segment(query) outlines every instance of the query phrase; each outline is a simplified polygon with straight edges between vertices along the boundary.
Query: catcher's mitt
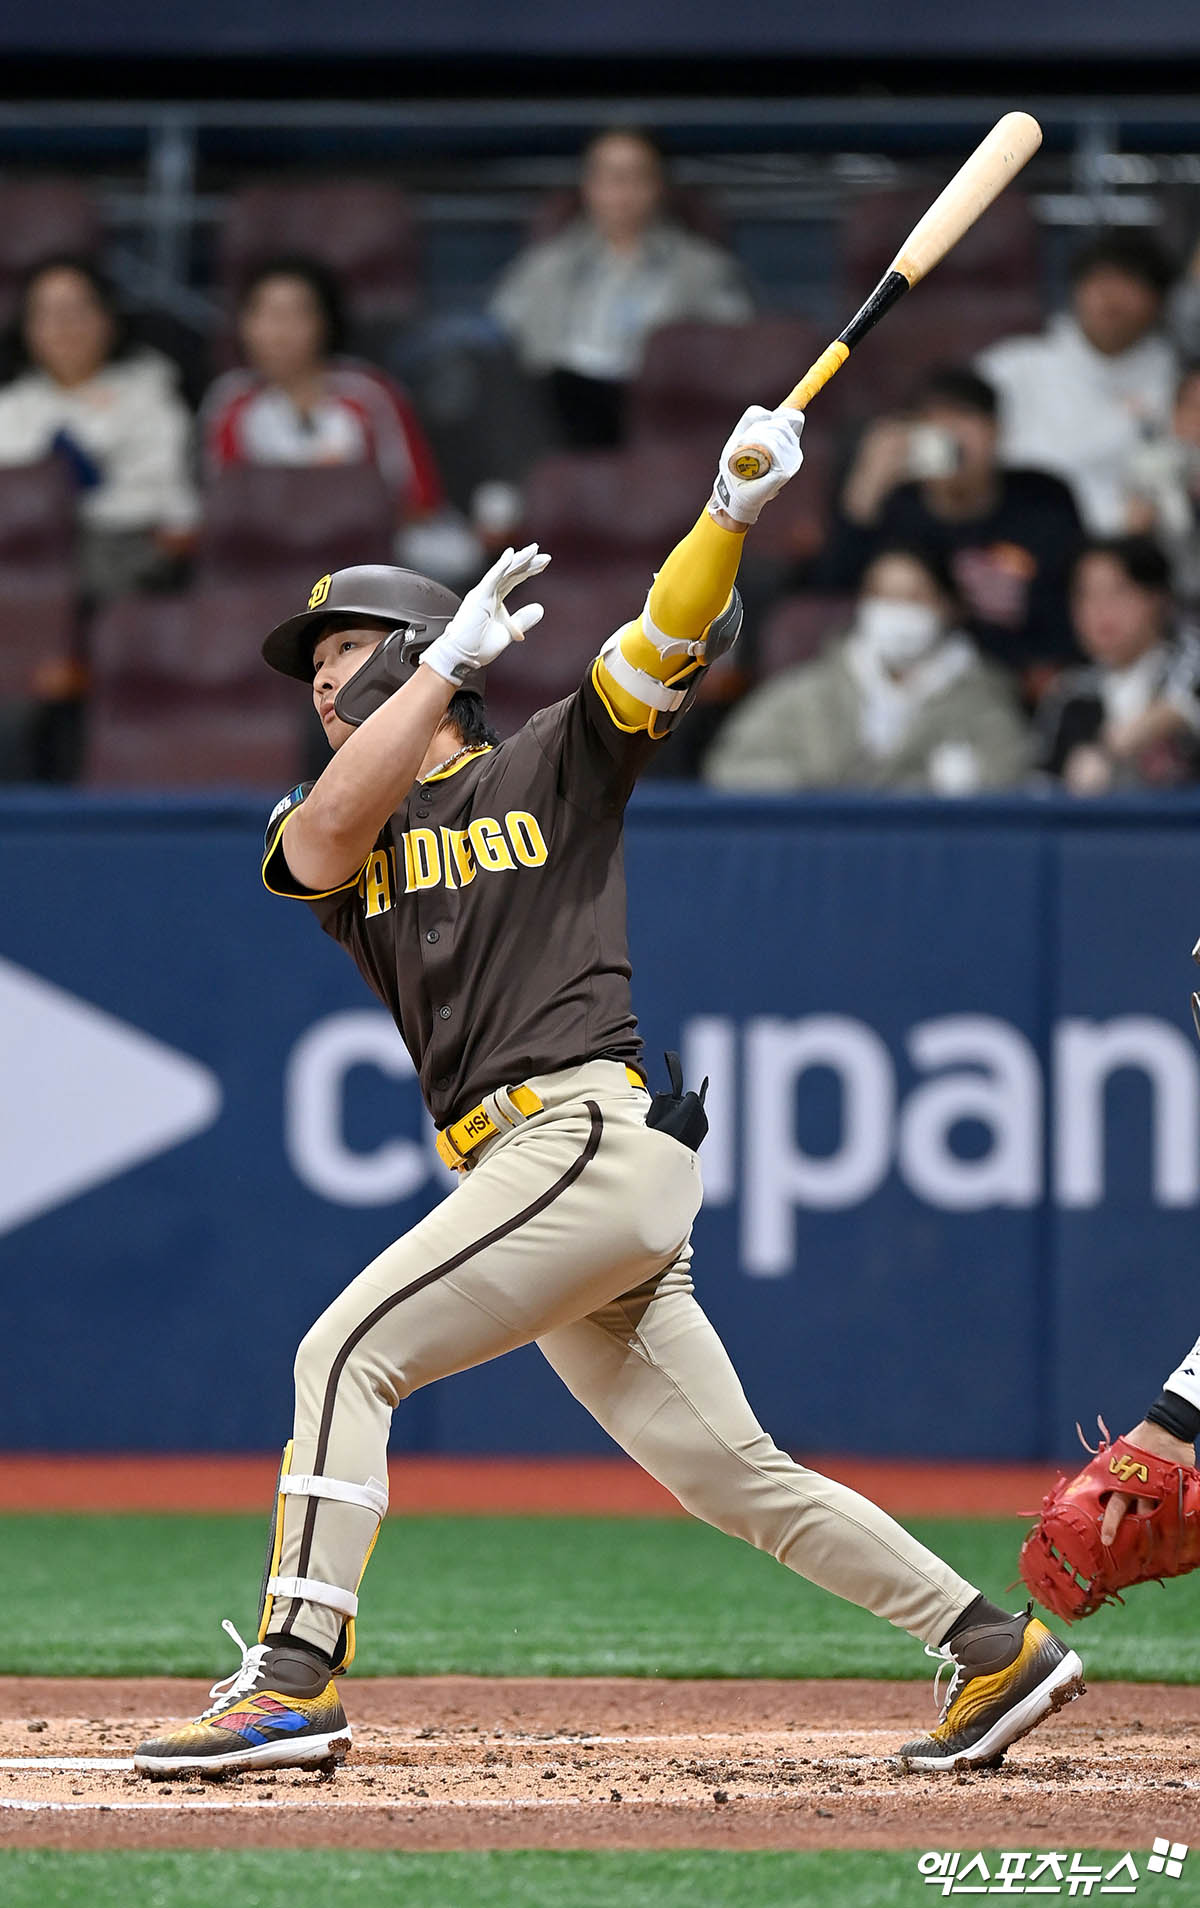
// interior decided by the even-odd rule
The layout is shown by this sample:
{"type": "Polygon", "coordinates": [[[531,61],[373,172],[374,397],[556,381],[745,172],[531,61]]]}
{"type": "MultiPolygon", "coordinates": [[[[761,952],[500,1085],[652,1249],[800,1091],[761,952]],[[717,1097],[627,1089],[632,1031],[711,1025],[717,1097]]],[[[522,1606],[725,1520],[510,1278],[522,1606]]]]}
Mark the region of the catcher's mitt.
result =
{"type": "Polygon", "coordinates": [[[1044,1499],[1038,1521],[1025,1539],[1019,1559],[1020,1574],[1038,1602],[1068,1623],[1090,1614],[1109,1602],[1123,1602],[1120,1591],[1141,1582],[1183,1574],[1200,1566],[1200,1469],[1168,1462],[1120,1438],[1107,1442],[1107,1427],[1100,1425],[1105,1436],[1091,1460],[1069,1483],[1062,1475],[1044,1499]],[[1102,1545],[1100,1533],[1106,1502],[1116,1489],[1136,1499],[1154,1500],[1152,1510],[1141,1514],[1132,1502],[1123,1516],[1111,1546],[1102,1545]]]}

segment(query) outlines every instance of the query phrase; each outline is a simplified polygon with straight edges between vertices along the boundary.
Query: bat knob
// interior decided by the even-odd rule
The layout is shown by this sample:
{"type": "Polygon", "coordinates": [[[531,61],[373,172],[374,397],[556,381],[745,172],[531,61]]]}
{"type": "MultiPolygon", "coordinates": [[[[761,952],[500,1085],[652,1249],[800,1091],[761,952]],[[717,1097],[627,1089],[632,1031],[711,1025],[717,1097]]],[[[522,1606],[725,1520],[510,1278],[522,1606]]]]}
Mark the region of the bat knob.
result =
{"type": "Polygon", "coordinates": [[[763,445],[750,442],[739,446],[730,454],[727,466],[730,474],[742,481],[751,481],[767,474],[773,467],[773,458],[769,450],[763,445]]]}

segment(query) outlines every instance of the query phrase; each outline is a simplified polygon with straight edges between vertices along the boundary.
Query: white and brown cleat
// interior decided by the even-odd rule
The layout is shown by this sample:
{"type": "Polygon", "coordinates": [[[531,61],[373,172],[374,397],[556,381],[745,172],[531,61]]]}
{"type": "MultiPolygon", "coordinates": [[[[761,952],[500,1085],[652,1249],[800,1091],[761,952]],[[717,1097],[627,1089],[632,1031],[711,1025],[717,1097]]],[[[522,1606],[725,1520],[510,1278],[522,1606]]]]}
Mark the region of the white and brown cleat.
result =
{"type": "Polygon", "coordinates": [[[1001,1624],[982,1624],[964,1631],[951,1646],[926,1649],[929,1655],[942,1658],[935,1682],[935,1696],[944,1669],[952,1663],[954,1672],[937,1726],[927,1734],[904,1745],[896,1754],[905,1766],[938,1770],[998,1763],[1009,1746],[1085,1691],[1082,1660],[1027,1610],[1001,1624]]]}

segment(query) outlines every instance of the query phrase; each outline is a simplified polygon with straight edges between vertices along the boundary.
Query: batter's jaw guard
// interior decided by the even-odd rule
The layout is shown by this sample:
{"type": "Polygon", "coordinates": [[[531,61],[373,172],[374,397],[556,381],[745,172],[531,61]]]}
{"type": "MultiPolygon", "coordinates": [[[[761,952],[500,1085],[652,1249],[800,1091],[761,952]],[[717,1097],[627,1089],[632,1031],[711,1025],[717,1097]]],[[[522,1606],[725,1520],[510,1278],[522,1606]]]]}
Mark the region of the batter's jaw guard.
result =
{"type": "MultiPolygon", "coordinates": [[[[415,674],[423,651],[433,639],[429,634],[403,626],[390,632],[334,698],[334,713],[349,726],[359,726],[397,690],[415,674]]],[[[455,691],[483,696],[485,687],[484,671],[478,668],[466,675],[455,691]]]]}
{"type": "Polygon", "coordinates": [[[661,739],[670,733],[695,700],[705,672],[734,646],[741,632],[743,617],[742,599],[735,586],[724,609],[709,624],[698,641],[693,644],[674,675],[661,682],[627,663],[620,646],[623,631],[616,632],[604,645],[600,655],[612,678],[651,711],[646,729],[652,739],[661,739]]]}
{"type": "Polygon", "coordinates": [[[283,1452],[259,1598],[258,1642],[265,1641],[270,1630],[276,1596],[307,1601],[335,1610],[345,1618],[332,1658],[332,1673],[341,1673],[353,1663],[356,1645],[355,1623],[358,1607],[358,1592],[389,1504],[387,1486],[371,1476],[363,1486],[319,1475],[294,1474],[291,1470],[293,1443],[290,1439],[283,1452]],[[284,1500],[288,1495],[322,1498],[372,1509],[379,1520],[353,1592],[312,1578],[282,1577],[278,1574],[282,1546],[284,1500]]]}

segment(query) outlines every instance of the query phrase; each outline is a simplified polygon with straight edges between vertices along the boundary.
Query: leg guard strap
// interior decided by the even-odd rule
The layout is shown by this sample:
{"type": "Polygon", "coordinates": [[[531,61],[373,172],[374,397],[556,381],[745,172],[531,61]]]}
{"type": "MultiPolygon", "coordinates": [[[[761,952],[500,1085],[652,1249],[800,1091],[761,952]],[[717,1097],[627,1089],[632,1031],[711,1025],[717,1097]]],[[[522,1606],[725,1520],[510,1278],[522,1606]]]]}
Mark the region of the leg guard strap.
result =
{"type": "Polygon", "coordinates": [[[388,1507],[388,1487],[372,1476],[363,1486],[320,1475],[284,1473],[279,1480],[279,1492],[281,1496],[292,1495],[318,1497],[367,1508],[381,1518],[385,1515],[388,1507]]]}
{"type": "Polygon", "coordinates": [[[321,1498],[367,1509],[379,1520],[362,1566],[364,1571],[389,1504],[387,1485],[372,1475],[363,1485],[315,1474],[291,1473],[292,1443],[285,1448],[277,1489],[276,1505],[268,1545],[268,1556],[260,1598],[258,1640],[264,1641],[271,1626],[276,1598],[291,1598],[329,1607],[346,1618],[332,1656],[335,1674],[349,1666],[355,1653],[355,1619],[358,1607],[358,1594],[316,1579],[280,1576],[284,1500],[289,1496],[321,1498]]]}
{"type": "Polygon", "coordinates": [[[349,1619],[356,1617],[358,1606],[358,1596],[342,1588],[315,1579],[296,1577],[271,1577],[266,1587],[270,1597],[279,1596],[316,1603],[332,1609],[349,1619]]]}

